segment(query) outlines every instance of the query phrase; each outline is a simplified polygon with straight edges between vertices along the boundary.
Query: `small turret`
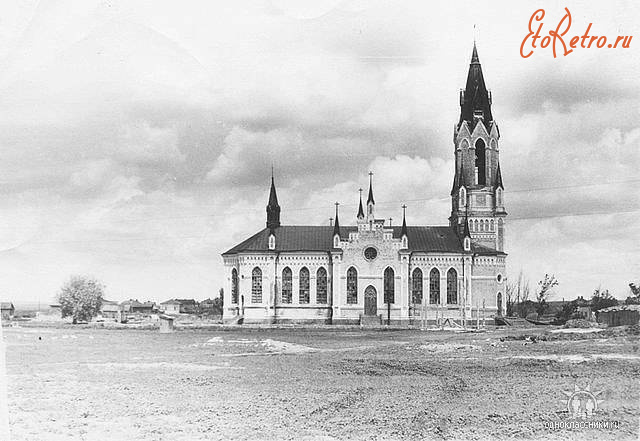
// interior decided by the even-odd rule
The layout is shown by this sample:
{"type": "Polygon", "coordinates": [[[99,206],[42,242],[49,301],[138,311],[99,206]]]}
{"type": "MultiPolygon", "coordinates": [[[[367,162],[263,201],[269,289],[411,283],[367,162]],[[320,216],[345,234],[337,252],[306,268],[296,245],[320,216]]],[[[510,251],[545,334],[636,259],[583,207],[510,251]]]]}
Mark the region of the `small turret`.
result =
{"type": "Polygon", "coordinates": [[[368,195],[367,202],[367,218],[368,222],[373,222],[375,219],[374,212],[375,202],[373,194],[372,183],[372,178],[373,172],[369,171],[370,182],[368,195]]]}
{"type": "Polygon", "coordinates": [[[362,193],[363,189],[361,187],[359,190],[360,195],[358,212],[357,215],[357,219],[360,220],[364,219],[365,216],[364,213],[362,201],[362,193]]]}
{"type": "Polygon", "coordinates": [[[408,237],[406,221],[406,208],[407,208],[405,204],[402,205],[403,211],[403,220],[402,224],[401,233],[402,248],[408,248],[408,237]]]}
{"type": "Polygon", "coordinates": [[[273,169],[272,168],[271,185],[269,199],[268,204],[266,208],[267,218],[266,227],[273,230],[280,227],[280,211],[281,209],[278,203],[273,173],[273,169]]]}
{"type": "Polygon", "coordinates": [[[340,244],[340,229],[339,222],[338,209],[339,203],[335,202],[336,211],[335,212],[335,219],[333,231],[333,247],[335,248],[339,248],[340,244]]]}
{"type": "Polygon", "coordinates": [[[463,247],[464,251],[471,251],[471,236],[467,217],[465,217],[463,235],[463,247]]]}

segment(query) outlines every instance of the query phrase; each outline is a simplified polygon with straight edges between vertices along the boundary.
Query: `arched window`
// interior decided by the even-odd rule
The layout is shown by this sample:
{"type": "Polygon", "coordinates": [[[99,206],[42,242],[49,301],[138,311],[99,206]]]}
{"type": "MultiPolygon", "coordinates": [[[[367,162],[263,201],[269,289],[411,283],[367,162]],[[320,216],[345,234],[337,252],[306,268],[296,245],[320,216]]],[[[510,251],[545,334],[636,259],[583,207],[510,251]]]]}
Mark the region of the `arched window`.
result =
{"type": "Polygon", "coordinates": [[[310,287],[309,270],[304,266],[299,273],[299,303],[304,304],[309,303],[310,299],[310,293],[309,295],[310,287]]]}
{"type": "Polygon", "coordinates": [[[388,304],[394,303],[394,288],[395,278],[394,271],[391,267],[387,267],[384,272],[384,302],[388,304]]]}
{"type": "Polygon", "coordinates": [[[465,187],[460,187],[459,194],[459,207],[465,207],[466,205],[466,192],[465,187]]]}
{"type": "Polygon", "coordinates": [[[457,287],[457,273],[455,269],[452,268],[447,271],[447,304],[458,304],[457,287]]]}
{"type": "Polygon", "coordinates": [[[413,272],[412,281],[412,304],[422,304],[423,292],[423,274],[420,268],[416,268],[413,272]]]}
{"type": "Polygon", "coordinates": [[[500,317],[502,314],[502,293],[500,292],[498,292],[497,297],[497,313],[500,317]]]}
{"type": "Polygon", "coordinates": [[[357,271],[354,267],[350,267],[347,272],[347,304],[357,304],[358,300],[357,299],[357,271]]]}
{"type": "Polygon", "coordinates": [[[316,277],[316,303],[323,304],[327,304],[327,271],[322,267],[318,269],[316,277]]]}
{"type": "Polygon", "coordinates": [[[237,304],[238,302],[238,294],[239,290],[238,283],[238,274],[236,268],[232,269],[231,278],[231,303],[233,304],[237,304]]]}
{"type": "Polygon", "coordinates": [[[496,205],[499,207],[501,207],[503,203],[502,198],[502,188],[498,188],[496,191],[496,205]]]}
{"type": "Polygon", "coordinates": [[[475,165],[477,172],[478,179],[477,183],[480,185],[486,185],[486,152],[485,143],[480,137],[475,144],[475,165]]]}
{"type": "Polygon", "coordinates": [[[262,272],[259,267],[255,267],[252,272],[252,292],[251,303],[262,303],[262,272]]]}
{"type": "Polygon", "coordinates": [[[479,223],[477,219],[475,219],[474,222],[474,231],[479,231],[479,223]]]}
{"type": "Polygon", "coordinates": [[[438,269],[434,268],[430,272],[429,279],[430,277],[430,284],[429,282],[430,290],[429,303],[436,304],[440,303],[440,274],[438,269]]]}
{"type": "Polygon", "coordinates": [[[282,303],[286,303],[288,304],[292,303],[292,270],[288,267],[284,267],[282,274],[282,289],[281,291],[282,303]]]}
{"type": "Polygon", "coordinates": [[[494,221],[492,218],[490,221],[490,231],[492,231],[493,233],[494,229],[494,221]]]}
{"type": "Polygon", "coordinates": [[[485,231],[485,225],[484,220],[480,220],[480,231],[483,232],[485,231]]]}

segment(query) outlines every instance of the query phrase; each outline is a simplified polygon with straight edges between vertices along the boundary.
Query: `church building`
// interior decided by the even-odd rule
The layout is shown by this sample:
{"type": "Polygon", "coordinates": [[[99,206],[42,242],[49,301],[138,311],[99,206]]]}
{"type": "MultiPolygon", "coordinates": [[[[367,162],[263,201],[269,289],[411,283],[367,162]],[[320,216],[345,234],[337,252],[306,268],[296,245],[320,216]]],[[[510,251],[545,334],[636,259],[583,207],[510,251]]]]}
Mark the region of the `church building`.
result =
{"type": "Polygon", "coordinates": [[[340,224],[337,202],[333,225],[315,226],[281,225],[281,211],[272,174],[265,228],[222,254],[227,275],[224,292],[224,317],[241,316],[245,323],[325,323],[340,324],[389,323],[394,325],[454,322],[458,324],[503,314],[505,304],[505,212],[499,157],[499,130],[491,110],[491,94],[486,88],[475,42],[465,88],[460,91],[460,119],[454,126],[453,145],[455,168],[451,195],[451,212],[448,225],[440,226],[407,225],[403,207],[402,226],[387,226],[383,219],[377,218],[372,173],[369,173],[369,187],[366,202],[361,198],[353,225],[340,224]]]}

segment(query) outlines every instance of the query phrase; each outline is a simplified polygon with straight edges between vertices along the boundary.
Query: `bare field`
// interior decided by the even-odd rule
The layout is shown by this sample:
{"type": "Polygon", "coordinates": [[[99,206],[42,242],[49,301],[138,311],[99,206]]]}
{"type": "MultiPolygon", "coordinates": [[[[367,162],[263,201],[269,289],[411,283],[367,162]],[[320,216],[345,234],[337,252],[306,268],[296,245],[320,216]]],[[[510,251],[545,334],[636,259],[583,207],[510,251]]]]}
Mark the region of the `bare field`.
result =
{"type": "Polygon", "coordinates": [[[271,329],[239,328],[201,331],[186,330],[164,335],[156,331],[65,328],[5,328],[11,430],[13,440],[87,440],[344,439],[531,439],[637,439],[640,410],[640,357],[638,336],[613,336],[571,340],[564,338],[543,341],[511,340],[519,331],[496,331],[476,334],[433,331],[368,331],[341,329],[271,329]],[[619,428],[549,429],[545,424],[568,420],[567,397],[563,392],[573,391],[575,384],[584,389],[588,384],[602,402],[592,421],[619,421],[619,428]]]}

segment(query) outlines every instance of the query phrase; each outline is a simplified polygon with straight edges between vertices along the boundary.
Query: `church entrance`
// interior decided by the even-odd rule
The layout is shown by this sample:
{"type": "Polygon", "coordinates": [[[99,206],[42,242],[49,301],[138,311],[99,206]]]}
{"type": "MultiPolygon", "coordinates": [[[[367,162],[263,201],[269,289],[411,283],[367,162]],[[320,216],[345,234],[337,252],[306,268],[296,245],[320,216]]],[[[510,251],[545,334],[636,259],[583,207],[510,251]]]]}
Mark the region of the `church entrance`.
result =
{"type": "Polygon", "coordinates": [[[364,296],[364,315],[371,316],[377,316],[377,292],[375,288],[370,285],[365,289],[364,296]]]}

